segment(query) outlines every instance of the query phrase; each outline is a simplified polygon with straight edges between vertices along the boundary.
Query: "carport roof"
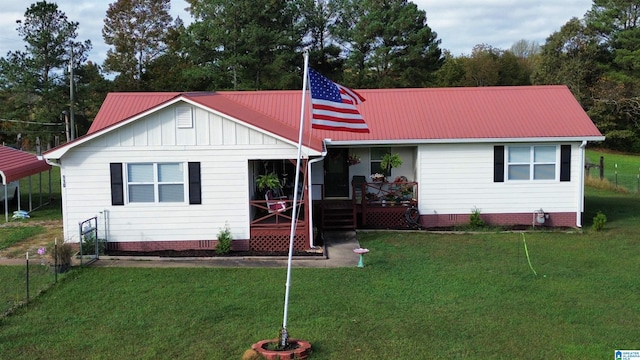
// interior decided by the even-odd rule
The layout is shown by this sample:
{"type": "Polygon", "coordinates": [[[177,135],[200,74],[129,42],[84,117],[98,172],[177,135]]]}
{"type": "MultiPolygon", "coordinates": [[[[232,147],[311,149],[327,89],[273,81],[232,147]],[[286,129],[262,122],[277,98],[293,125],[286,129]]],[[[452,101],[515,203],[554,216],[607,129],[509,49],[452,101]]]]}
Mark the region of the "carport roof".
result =
{"type": "Polygon", "coordinates": [[[0,146],[0,176],[3,186],[7,184],[25,177],[49,170],[52,165],[47,164],[45,160],[41,160],[35,155],[6,146],[0,146]]]}

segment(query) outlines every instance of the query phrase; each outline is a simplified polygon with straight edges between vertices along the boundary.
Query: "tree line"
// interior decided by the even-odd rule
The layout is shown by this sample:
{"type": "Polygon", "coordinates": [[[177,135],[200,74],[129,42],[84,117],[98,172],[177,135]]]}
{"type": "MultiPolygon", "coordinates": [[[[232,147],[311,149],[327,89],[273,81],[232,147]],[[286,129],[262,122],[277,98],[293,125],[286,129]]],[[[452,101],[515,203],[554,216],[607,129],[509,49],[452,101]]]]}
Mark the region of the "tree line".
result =
{"type": "Polygon", "coordinates": [[[71,20],[53,3],[40,1],[30,5],[16,28],[25,45],[23,51],[11,51],[0,59],[0,142],[13,143],[18,133],[33,140],[37,135],[50,144],[54,136],[65,137],[65,110],[75,109],[75,134],[85,134],[108,91],[193,91],[299,89],[302,85],[302,51],[309,49],[311,66],[333,80],[353,88],[383,88],[566,84],[606,137],[605,146],[616,150],[640,152],[640,71],[640,6],[634,0],[594,0],[591,9],[580,19],[572,18],[541,45],[524,39],[517,42],[509,49],[499,49],[487,44],[477,44],[469,54],[454,55],[440,46],[441,41],[427,23],[427,13],[406,0],[187,0],[192,21],[189,25],[170,16],[170,0],[118,0],[110,4],[105,15],[102,36],[109,49],[103,64],[97,64],[87,57],[93,45],[89,40],[78,39],[79,22],[71,20]],[[74,84],[72,105],[70,84],[74,84]]]}

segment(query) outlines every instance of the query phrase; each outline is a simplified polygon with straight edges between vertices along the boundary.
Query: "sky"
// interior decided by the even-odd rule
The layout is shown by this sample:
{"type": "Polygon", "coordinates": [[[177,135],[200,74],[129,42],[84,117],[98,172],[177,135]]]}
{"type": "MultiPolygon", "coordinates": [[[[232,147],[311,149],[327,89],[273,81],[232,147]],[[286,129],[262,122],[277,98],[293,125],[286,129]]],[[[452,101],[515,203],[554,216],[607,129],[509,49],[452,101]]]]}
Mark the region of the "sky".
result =
{"type": "MultiPolygon", "coordinates": [[[[427,25],[436,32],[441,42],[440,48],[449,50],[454,56],[469,55],[476,44],[485,44],[506,50],[519,40],[535,41],[542,45],[545,39],[573,17],[582,18],[592,5],[592,0],[413,0],[419,9],[427,11],[427,25]]],[[[58,9],[66,14],[69,20],[80,22],[77,41],[91,40],[93,47],[88,59],[101,66],[109,48],[103,41],[101,33],[104,19],[108,6],[117,0],[47,0],[58,3],[58,9]]],[[[24,50],[24,43],[18,35],[16,20],[21,19],[30,4],[37,1],[18,1],[2,0],[0,15],[0,56],[5,58],[9,51],[24,50]]],[[[190,14],[184,10],[188,6],[185,0],[171,0],[171,14],[174,18],[178,16],[187,24],[191,22],[190,14]]]]}

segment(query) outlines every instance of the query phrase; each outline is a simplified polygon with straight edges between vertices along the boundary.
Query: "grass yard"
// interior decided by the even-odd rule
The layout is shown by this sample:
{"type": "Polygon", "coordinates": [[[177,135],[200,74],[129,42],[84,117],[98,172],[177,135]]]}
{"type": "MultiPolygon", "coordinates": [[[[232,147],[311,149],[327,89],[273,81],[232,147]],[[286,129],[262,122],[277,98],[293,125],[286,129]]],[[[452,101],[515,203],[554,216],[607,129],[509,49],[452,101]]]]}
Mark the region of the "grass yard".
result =
{"type": "MultiPolygon", "coordinates": [[[[591,193],[587,203],[604,208],[609,220],[605,231],[578,233],[539,232],[524,234],[535,276],[527,263],[521,233],[489,233],[454,235],[424,233],[370,232],[358,234],[362,245],[370,249],[365,268],[327,269],[295,269],[293,274],[288,326],[292,336],[310,340],[314,348],[312,359],[540,358],[585,359],[611,358],[615,349],[640,349],[637,326],[640,321],[640,280],[637,276],[640,256],[640,238],[635,231],[640,203],[629,195],[612,195],[619,198],[610,200],[591,193]]],[[[77,358],[96,359],[130,358],[143,359],[237,359],[255,341],[276,336],[281,323],[286,269],[156,269],[88,268],[71,273],[64,281],[15,314],[0,320],[0,358],[23,359],[77,358]]]]}
{"type": "Polygon", "coordinates": [[[26,238],[34,236],[43,232],[44,228],[40,226],[22,226],[20,227],[14,227],[10,228],[8,227],[0,228],[0,250],[7,248],[21,241],[26,238]]]}
{"type": "MultiPolygon", "coordinates": [[[[586,192],[585,229],[571,233],[535,232],[524,234],[533,270],[528,265],[521,233],[483,232],[472,234],[441,234],[414,232],[362,232],[358,234],[361,245],[370,249],[365,268],[323,269],[293,269],[288,328],[291,336],[311,341],[314,351],[309,359],[429,359],[434,358],[601,359],[612,358],[615,349],[640,349],[637,327],[640,322],[640,234],[640,200],[637,195],[590,188],[586,192]],[[601,233],[591,229],[592,217],[601,210],[609,219],[601,233]]],[[[10,316],[0,318],[0,359],[238,359],[252,343],[276,336],[282,321],[286,269],[136,268],[87,268],[68,272],[58,284],[10,316]]],[[[20,267],[0,267],[0,280],[15,277],[20,267]]]]}
{"type": "MultiPolygon", "coordinates": [[[[604,178],[614,186],[622,187],[632,193],[639,193],[640,160],[640,156],[614,153],[600,150],[593,150],[587,149],[586,156],[591,163],[599,164],[601,155],[604,159],[604,178]]],[[[599,168],[593,168],[590,172],[590,176],[595,178],[599,177],[599,168]]]]}

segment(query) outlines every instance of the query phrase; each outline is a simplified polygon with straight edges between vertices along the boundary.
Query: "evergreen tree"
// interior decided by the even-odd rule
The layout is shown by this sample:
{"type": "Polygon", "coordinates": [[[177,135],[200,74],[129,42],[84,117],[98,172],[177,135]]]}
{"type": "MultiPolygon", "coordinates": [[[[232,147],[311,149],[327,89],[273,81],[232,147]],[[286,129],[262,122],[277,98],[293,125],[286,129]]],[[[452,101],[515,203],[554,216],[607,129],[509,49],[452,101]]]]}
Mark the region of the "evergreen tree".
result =
{"type": "Polygon", "coordinates": [[[10,51],[5,58],[0,58],[0,87],[4,89],[7,102],[3,105],[4,117],[25,122],[19,129],[24,134],[28,134],[32,142],[37,135],[45,142],[54,134],[60,133],[61,126],[40,126],[36,123],[62,123],[61,114],[63,110],[69,109],[69,91],[67,85],[69,79],[64,76],[72,58],[74,68],[85,61],[91,46],[90,41],[80,42],[75,41],[79,24],[68,20],[66,14],[59,10],[57,4],[40,1],[29,6],[24,15],[24,21],[19,21],[17,31],[25,42],[25,51],[10,51]]]}
{"type": "Polygon", "coordinates": [[[345,77],[346,84],[356,88],[393,87],[420,87],[432,85],[435,81],[435,73],[443,63],[443,59],[436,33],[427,25],[425,12],[418,9],[414,3],[404,0],[334,0],[331,5],[337,14],[332,30],[333,34],[346,50],[347,63],[345,77]]]}
{"type": "Polygon", "coordinates": [[[153,60],[162,55],[166,48],[165,38],[172,22],[172,18],[169,14],[170,6],[170,0],[118,0],[114,3],[109,5],[104,22],[102,33],[105,43],[114,47],[108,50],[104,65],[105,71],[118,73],[115,82],[118,90],[143,90],[142,80],[148,67],[153,60]]]}
{"type": "Polygon", "coordinates": [[[299,27],[299,7],[297,1],[275,0],[214,0],[206,2],[195,0],[189,0],[191,14],[197,20],[186,29],[189,39],[186,50],[192,57],[194,63],[201,67],[200,76],[208,77],[211,81],[210,89],[282,89],[300,87],[301,82],[299,72],[301,61],[296,53],[300,51],[302,31],[299,27]]]}

